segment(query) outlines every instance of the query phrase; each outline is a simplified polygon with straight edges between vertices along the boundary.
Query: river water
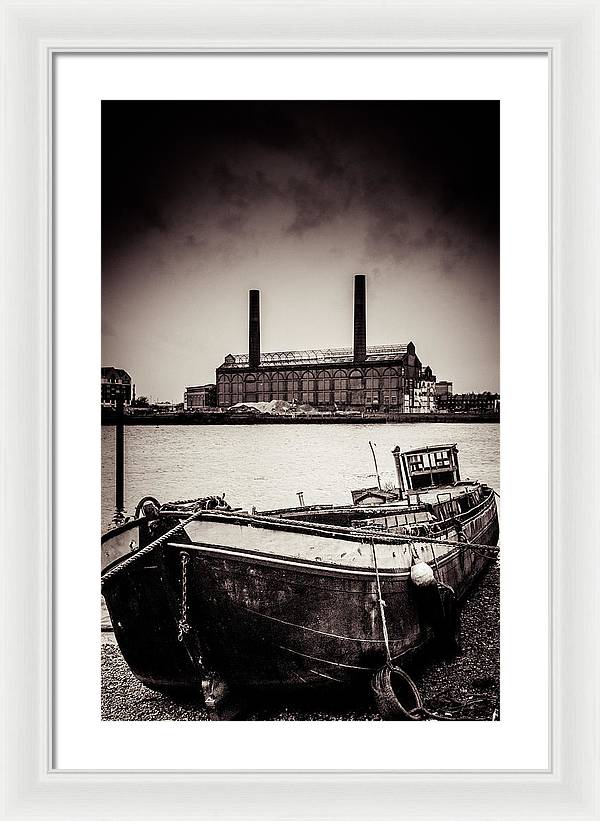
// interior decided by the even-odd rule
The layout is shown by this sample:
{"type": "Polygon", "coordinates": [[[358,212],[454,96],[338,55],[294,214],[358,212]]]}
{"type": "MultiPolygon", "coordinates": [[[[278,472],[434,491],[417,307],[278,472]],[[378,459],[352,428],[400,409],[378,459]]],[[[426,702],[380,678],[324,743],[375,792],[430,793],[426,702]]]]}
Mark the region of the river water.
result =
{"type": "MultiPolygon", "coordinates": [[[[388,424],[304,425],[125,426],[125,481],[124,494],[126,513],[132,515],[140,497],[153,495],[161,502],[225,493],[227,501],[234,507],[265,509],[298,505],[298,491],[303,491],[305,504],[351,502],[350,489],[377,485],[369,441],[374,442],[382,484],[398,484],[391,451],[398,444],[403,451],[430,444],[457,443],[462,477],[486,482],[500,493],[499,424],[489,423],[392,423],[388,424]]],[[[110,528],[115,512],[115,433],[113,427],[103,426],[102,431],[102,533],[110,528]]]]}

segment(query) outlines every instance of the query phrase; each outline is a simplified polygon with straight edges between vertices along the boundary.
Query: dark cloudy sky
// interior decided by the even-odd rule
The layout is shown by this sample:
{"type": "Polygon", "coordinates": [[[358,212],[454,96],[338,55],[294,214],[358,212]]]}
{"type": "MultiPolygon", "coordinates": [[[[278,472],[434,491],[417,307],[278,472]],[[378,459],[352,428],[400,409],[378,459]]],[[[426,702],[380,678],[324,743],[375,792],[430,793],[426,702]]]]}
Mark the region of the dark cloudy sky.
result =
{"type": "Polygon", "coordinates": [[[180,402],[184,386],[214,381],[214,370],[227,354],[247,351],[247,290],[261,289],[263,351],[344,346],[352,343],[352,274],[367,274],[368,345],[414,341],[421,360],[441,379],[453,380],[457,391],[499,390],[499,104],[494,101],[437,102],[369,101],[299,102],[103,101],[102,110],[102,364],[128,369],[139,393],[180,402]]]}

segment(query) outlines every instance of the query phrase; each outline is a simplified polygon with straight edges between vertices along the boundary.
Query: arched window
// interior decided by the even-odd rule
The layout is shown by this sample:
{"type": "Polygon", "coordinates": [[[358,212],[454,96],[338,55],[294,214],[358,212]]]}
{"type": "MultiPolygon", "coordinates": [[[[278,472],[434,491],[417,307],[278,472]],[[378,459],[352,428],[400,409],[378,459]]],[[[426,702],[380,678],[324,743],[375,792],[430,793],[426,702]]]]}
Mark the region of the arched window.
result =
{"type": "Polygon", "coordinates": [[[301,384],[301,402],[303,403],[314,404],[316,400],[315,395],[315,374],[311,371],[306,371],[302,373],[301,384]]]}
{"type": "Polygon", "coordinates": [[[365,404],[370,405],[379,406],[381,403],[380,390],[380,383],[383,381],[378,370],[371,368],[366,371],[365,384],[365,404]]]}
{"type": "Polygon", "coordinates": [[[231,401],[233,405],[239,402],[244,401],[245,397],[244,384],[243,376],[240,374],[235,374],[232,378],[232,382],[231,401]]]}
{"type": "Polygon", "coordinates": [[[319,405],[328,405],[332,404],[332,396],[333,392],[332,377],[330,371],[322,371],[317,374],[316,382],[317,386],[317,400],[319,405]]]}
{"type": "Polygon", "coordinates": [[[285,400],[287,395],[286,374],[279,372],[275,372],[272,376],[272,390],[273,398],[279,400],[285,400]]]}
{"type": "Polygon", "coordinates": [[[365,382],[365,386],[367,391],[374,391],[379,390],[380,384],[380,375],[378,371],[372,368],[371,368],[366,371],[365,382]]]}
{"type": "Polygon", "coordinates": [[[243,401],[254,402],[258,401],[258,381],[255,373],[249,373],[245,379],[245,389],[243,401]]]}
{"type": "Polygon", "coordinates": [[[355,369],[350,372],[348,381],[349,383],[349,390],[350,394],[349,399],[350,404],[354,406],[364,406],[363,374],[360,370],[355,369]]]}
{"type": "Polygon", "coordinates": [[[218,397],[217,401],[219,406],[230,406],[232,403],[232,386],[231,377],[227,375],[223,375],[219,377],[218,384],[218,397]]]}
{"type": "Polygon", "coordinates": [[[260,372],[257,381],[257,389],[258,401],[270,402],[271,398],[272,389],[271,386],[271,374],[268,372],[260,372]]]}
{"type": "Polygon", "coordinates": [[[337,370],[334,374],[334,402],[337,404],[347,404],[347,391],[348,383],[347,372],[342,370],[337,370]]]}
{"type": "Polygon", "coordinates": [[[395,380],[396,388],[395,393],[397,397],[397,376],[393,368],[385,368],[381,379],[383,391],[381,391],[380,400],[383,406],[389,407],[392,403],[392,394],[393,390],[392,386],[395,380]]]}
{"type": "Polygon", "coordinates": [[[301,384],[300,375],[296,372],[292,371],[287,373],[287,401],[293,401],[299,402],[300,398],[300,394],[301,384]]]}

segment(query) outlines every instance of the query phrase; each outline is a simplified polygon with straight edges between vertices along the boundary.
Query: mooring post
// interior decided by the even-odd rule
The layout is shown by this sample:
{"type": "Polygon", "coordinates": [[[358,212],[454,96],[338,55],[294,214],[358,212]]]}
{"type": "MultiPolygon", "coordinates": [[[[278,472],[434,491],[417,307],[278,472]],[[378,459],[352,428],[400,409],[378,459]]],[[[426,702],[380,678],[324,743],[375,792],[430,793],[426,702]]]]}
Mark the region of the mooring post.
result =
{"type": "Polygon", "coordinates": [[[117,399],[115,436],[116,440],[115,479],[116,484],[115,495],[115,504],[117,512],[124,512],[124,411],[123,398],[117,399]]]}

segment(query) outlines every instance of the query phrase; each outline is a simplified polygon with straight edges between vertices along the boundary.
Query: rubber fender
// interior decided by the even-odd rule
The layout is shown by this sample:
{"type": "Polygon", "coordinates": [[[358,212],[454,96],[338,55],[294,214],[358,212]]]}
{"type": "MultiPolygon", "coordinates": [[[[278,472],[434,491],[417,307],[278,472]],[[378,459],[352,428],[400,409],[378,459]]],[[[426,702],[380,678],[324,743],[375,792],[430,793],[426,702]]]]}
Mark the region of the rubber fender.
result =
{"type": "Polygon", "coordinates": [[[412,712],[421,712],[423,706],[421,697],[413,681],[402,669],[391,664],[387,664],[375,673],[371,682],[371,686],[377,711],[383,720],[418,720],[418,716],[412,712]]]}
{"type": "Polygon", "coordinates": [[[422,561],[417,561],[411,566],[410,573],[410,579],[413,584],[418,587],[423,587],[432,586],[436,584],[434,573],[430,565],[422,561]]]}

